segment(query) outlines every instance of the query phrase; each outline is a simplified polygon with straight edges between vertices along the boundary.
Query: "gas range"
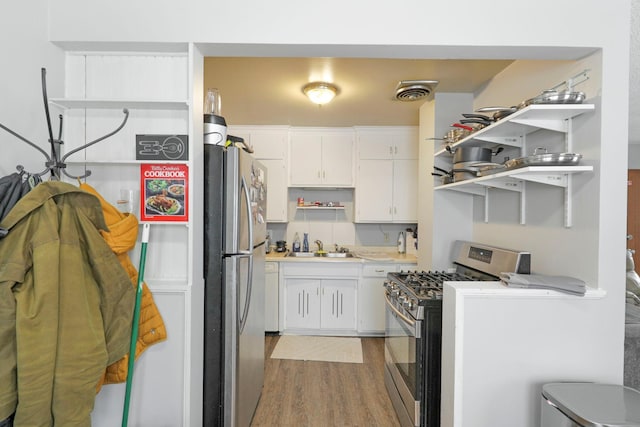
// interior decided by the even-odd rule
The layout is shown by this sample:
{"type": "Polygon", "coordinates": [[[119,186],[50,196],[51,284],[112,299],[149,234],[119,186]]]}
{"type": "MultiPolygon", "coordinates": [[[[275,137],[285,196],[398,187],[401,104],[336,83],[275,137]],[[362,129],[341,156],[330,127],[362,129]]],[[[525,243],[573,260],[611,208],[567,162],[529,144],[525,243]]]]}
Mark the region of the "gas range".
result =
{"type": "Polygon", "coordinates": [[[388,292],[390,299],[406,310],[412,313],[416,319],[421,319],[420,312],[417,307],[423,305],[430,300],[441,300],[443,296],[443,282],[448,281],[498,281],[500,272],[516,272],[527,275],[530,271],[530,254],[526,252],[497,248],[470,242],[457,241],[454,250],[455,258],[454,262],[455,268],[451,271],[405,271],[388,273],[387,280],[384,285],[388,292]]]}
{"type": "Polygon", "coordinates": [[[393,304],[399,311],[408,313],[416,320],[424,320],[424,306],[430,302],[440,304],[443,296],[443,283],[446,281],[467,281],[472,279],[459,273],[452,273],[433,271],[423,272],[415,271],[397,272],[388,273],[384,286],[390,304],[393,304]]]}
{"type": "Polygon", "coordinates": [[[385,318],[385,384],[402,427],[439,427],[440,415],[441,337],[442,325],[443,282],[462,281],[496,281],[501,272],[514,272],[525,274],[530,273],[530,253],[503,249],[471,242],[457,241],[454,246],[453,261],[455,267],[447,271],[405,271],[389,273],[384,284],[386,305],[385,318]]]}

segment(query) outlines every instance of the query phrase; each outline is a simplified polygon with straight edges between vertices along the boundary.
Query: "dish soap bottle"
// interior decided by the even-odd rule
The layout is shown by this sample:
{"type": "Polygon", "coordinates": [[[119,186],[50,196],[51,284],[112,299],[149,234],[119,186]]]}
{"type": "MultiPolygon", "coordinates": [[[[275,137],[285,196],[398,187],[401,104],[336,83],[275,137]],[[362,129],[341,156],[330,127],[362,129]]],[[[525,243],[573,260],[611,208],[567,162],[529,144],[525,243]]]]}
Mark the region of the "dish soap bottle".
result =
{"type": "Polygon", "coordinates": [[[303,238],[302,251],[305,252],[309,252],[309,246],[308,237],[308,233],[304,233],[303,238]]]}
{"type": "Polygon", "coordinates": [[[397,244],[397,249],[399,254],[405,254],[406,252],[406,241],[405,232],[401,231],[402,232],[399,232],[397,244]]]}
{"type": "Polygon", "coordinates": [[[294,236],[294,241],[292,247],[293,252],[300,252],[301,247],[300,242],[299,236],[297,232],[296,232],[294,236]]]}

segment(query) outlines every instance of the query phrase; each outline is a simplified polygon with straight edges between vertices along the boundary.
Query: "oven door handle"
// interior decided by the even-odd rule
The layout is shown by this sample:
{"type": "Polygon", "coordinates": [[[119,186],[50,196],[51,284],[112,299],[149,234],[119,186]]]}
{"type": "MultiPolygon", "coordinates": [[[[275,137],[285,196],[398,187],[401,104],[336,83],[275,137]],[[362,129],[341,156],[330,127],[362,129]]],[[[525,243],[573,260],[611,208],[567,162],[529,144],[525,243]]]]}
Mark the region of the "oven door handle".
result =
{"type": "Polygon", "coordinates": [[[399,318],[412,328],[415,338],[420,338],[420,331],[418,326],[419,322],[415,320],[408,317],[397,309],[392,303],[387,293],[386,292],[384,296],[386,301],[386,305],[394,311],[399,318]]]}

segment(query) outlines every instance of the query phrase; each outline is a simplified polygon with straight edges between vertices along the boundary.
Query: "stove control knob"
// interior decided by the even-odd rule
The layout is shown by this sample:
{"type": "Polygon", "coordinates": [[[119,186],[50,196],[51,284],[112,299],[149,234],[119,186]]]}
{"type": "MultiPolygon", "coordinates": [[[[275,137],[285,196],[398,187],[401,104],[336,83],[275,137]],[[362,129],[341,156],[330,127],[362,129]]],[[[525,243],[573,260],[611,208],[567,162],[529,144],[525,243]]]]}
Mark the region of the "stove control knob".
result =
{"type": "Polygon", "coordinates": [[[406,309],[411,310],[414,308],[414,302],[412,299],[408,298],[406,298],[404,302],[403,300],[403,305],[406,309]]]}

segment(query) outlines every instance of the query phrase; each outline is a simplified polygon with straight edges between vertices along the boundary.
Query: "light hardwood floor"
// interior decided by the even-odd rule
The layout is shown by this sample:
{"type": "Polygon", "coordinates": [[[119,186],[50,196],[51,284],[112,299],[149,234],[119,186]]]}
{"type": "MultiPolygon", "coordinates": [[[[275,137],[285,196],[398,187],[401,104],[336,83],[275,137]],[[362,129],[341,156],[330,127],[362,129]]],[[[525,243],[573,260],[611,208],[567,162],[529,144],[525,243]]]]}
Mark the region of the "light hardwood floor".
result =
{"type": "Polygon", "coordinates": [[[265,382],[261,398],[252,423],[252,427],[272,426],[319,427],[348,426],[377,427],[395,427],[399,425],[398,421],[384,385],[383,373],[384,353],[384,338],[362,338],[363,354],[363,363],[359,364],[275,359],[269,358],[280,336],[267,336],[265,343],[265,382]]]}

